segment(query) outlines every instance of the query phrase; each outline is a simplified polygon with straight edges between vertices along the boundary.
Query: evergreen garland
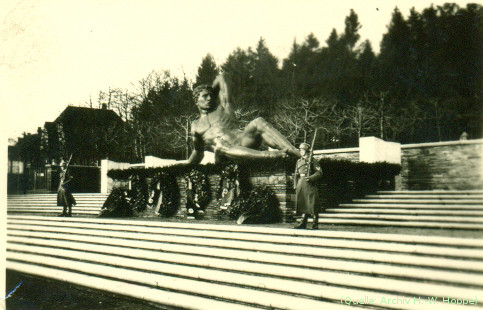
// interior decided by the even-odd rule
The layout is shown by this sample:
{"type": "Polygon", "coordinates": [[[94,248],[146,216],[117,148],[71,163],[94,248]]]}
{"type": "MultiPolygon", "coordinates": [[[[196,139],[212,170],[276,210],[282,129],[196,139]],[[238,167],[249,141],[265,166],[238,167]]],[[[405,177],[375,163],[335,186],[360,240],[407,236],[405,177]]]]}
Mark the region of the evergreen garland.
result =
{"type": "MultiPolygon", "coordinates": [[[[221,178],[216,189],[216,199],[222,198],[223,192],[235,189],[234,195],[222,202],[221,210],[227,213],[233,220],[242,216],[246,217],[245,222],[273,222],[278,220],[279,206],[274,207],[278,201],[275,196],[271,196],[269,188],[258,188],[251,190],[247,174],[261,172],[294,171],[294,160],[283,160],[277,161],[263,160],[261,161],[242,161],[236,164],[232,163],[200,165],[176,165],[159,168],[132,168],[125,170],[111,170],[107,172],[109,177],[120,180],[131,180],[131,189],[128,193],[127,202],[134,214],[146,210],[148,193],[153,193],[151,205],[157,203],[161,191],[164,195],[158,211],[161,216],[169,217],[176,214],[179,204],[180,193],[175,176],[184,176],[191,185],[187,190],[187,208],[188,214],[197,215],[199,211],[204,211],[211,200],[211,196],[208,175],[218,174],[221,178]],[[153,178],[149,190],[145,178],[153,178]]],[[[373,189],[387,187],[387,182],[401,171],[401,165],[385,163],[367,163],[327,158],[319,159],[323,172],[323,179],[325,183],[339,188],[336,199],[343,192],[353,197],[357,197],[373,189]]],[[[330,193],[325,193],[329,202],[335,199],[330,198],[330,193]]],[[[123,211],[119,213],[130,217],[129,212],[123,211]]]]}
{"type": "MultiPolygon", "coordinates": [[[[399,174],[402,165],[396,164],[392,164],[384,162],[374,163],[355,162],[343,159],[321,158],[319,162],[324,172],[324,177],[329,175],[339,177],[341,173],[345,174],[349,173],[355,177],[367,175],[375,176],[393,176],[399,174]]],[[[216,164],[198,165],[178,164],[160,168],[131,168],[122,170],[118,169],[109,170],[107,174],[110,178],[120,180],[128,180],[134,175],[146,178],[153,177],[156,173],[163,172],[178,176],[185,175],[189,173],[192,169],[196,169],[206,175],[221,174],[225,168],[234,164],[216,164]]],[[[251,161],[247,160],[241,161],[236,165],[239,171],[244,173],[251,172],[267,172],[279,170],[294,171],[295,165],[295,160],[291,159],[283,159],[276,161],[272,159],[263,159],[265,160],[251,161]]],[[[239,179],[242,181],[243,177],[239,179]]]]}
{"type": "Polygon", "coordinates": [[[156,210],[159,215],[163,217],[170,217],[176,214],[178,210],[180,197],[178,185],[175,176],[169,173],[163,172],[156,172],[150,184],[150,192],[154,193],[152,201],[148,201],[152,206],[156,208],[159,202],[160,204],[158,210],[156,210]],[[159,199],[162,194],[162,201],[160,202],[159,199]]]}
{"type": "Polygon", "coordinates": [[[208,176],[199,169],[194,168],[185,175],[187,182],[187,199],[186,206],[188,215],[197,215],[201,209],[203,212],[209,203],[211,199],[209,181],[208,176]]]}
{"type": "Polygon", "coordinates": [[[118,188],[114,188],[104,203],[100,212],[99,217],[131,217],[134,213],[128,201],[127,192],[123,189],[118,188]]]}
{"type": "Polygon", "coordinates": [[[147,186],[145,180],[145,178],[138,175],[133,175],[131,179],[131,189],[129,192],[129,197],[131,197],[130,203],[133,210],[137,212],[142,212],[146,210],[147,206],[147,186]]]}
{"type": "Polygon", "coordinates": [[[228,207],[227,213],[231,219],[238,219],[238,224],[247,223],[259,224],[280,222],[282,215],[279,205],[279,201],[273,191],[268,186],[263,186],[261,187],[256,187],[249,192],[246,192],[234,199],[232,205],[228,207]]]}
{"type": "Polygon", "coordinates": [[[217,197],[218,199],[222,198],[224,189],[230,189],[239,186],[240,182],[240,172],[239,168],[237,164],[229,164],[225,166],[224,166],[220,174],[220,178],[217,189],[217,197]]]}

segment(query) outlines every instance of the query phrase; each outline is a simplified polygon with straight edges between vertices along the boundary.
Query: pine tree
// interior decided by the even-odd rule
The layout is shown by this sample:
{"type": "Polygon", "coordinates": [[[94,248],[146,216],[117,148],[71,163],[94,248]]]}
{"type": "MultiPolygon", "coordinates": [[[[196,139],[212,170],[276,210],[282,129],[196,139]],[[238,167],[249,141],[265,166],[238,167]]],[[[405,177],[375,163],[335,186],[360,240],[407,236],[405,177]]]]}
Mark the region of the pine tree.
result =
{"type": "Polygon", "coordinates": [[[217,66],[212,55],[211,54],[207,54],[202,60],[202,62],[198,69],[196,77],[196,81],[194,87],[198,85],[203,84],[211,85],[211,84],[214,80],[218,74],[218,71],[217,66]]]}

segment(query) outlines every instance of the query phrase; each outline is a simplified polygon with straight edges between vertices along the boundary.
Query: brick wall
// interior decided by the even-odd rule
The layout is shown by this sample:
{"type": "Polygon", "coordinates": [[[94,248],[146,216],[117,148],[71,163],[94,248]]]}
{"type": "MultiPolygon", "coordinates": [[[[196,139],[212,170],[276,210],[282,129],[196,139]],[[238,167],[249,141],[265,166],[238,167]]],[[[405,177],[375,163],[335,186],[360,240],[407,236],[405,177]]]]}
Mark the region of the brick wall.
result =
{"type": "Polygon", "coordinates": [[[402,156],[402,169],[400,177],[398,189],[405,190],[460,190],[483,189],[483,140],[468,140],[466,141],[460,141],[418,144],[404,145],[401,146],[402,156]]]}
{"type": "MultiPolygon", "coordinates": [[[[401,145],[401,160],[402,170],[396,181],[396,190],[441,190],[445,189],[452,190],[460,190],[483,189],[483,140],[472,140],[428,143],[401,145]]],[[[339,149],[318,151],[314,151],[315,158],[320,158],[324,157],[339,159],[345,159],[353,161],[359,161],[359,148],[352,148],[350,149],[339,149]]]]}

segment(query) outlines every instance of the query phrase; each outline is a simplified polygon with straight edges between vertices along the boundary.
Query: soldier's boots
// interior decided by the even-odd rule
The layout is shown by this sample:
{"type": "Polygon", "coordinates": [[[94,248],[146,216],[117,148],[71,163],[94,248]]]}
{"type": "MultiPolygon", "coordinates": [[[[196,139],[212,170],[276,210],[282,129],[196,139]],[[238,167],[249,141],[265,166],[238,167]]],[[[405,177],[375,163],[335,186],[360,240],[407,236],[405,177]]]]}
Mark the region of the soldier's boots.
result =
{"type": "Polygon", "coordinates": [[[308,214],[303,214],[301,218],[301,222],[293,228],[298,229],[306,229],[308,217],[308,214]]]}
{"type": "Polygon", "coordinates": [[[314,216],[313,220],[312,227],[313,230],[317,230],[318,229],[318,225],[319,215],[317,212],[314,216]]]}
{"type": "Polygon", "coordinates": [[[64,205],[63,210],[63,212],[57,216],[62,217],[68,216],[67,215],[67,209],[64,205]]]}
{"type": "Polygon", "coordinates": [[[63,207],[63,212],[57,216],[60,217],[72,217],[72,206],[68,206],[70,207],[63,207]]]}

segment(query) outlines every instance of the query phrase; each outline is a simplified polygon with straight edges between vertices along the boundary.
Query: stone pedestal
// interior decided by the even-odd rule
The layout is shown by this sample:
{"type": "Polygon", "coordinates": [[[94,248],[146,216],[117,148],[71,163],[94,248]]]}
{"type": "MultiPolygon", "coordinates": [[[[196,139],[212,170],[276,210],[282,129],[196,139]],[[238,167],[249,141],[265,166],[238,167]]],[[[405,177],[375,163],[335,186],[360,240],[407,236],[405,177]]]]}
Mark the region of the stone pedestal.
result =
{"type": "Polygon", "coordinates": [[[276,195],[278,199],[280,204],[280,208],[282,212],[282,221],[287,223],[288,222],[294,222],[295,202],[295,191],[293,187],[293,173],[286,171],[278,171],[276,172],[257,172],[250,175],[249,179],[252,186],[266,186],[272,189],[276,195]]]}
{"type": "MultiPolygon", "coordinates": [[[[278,171],[262,172],[252,172],[250,171],[245,174],[251,187],[266,186],[272,189],[278,199],[282,213],[282,222],[290,222],[294,221],[295,197],[295,191],[293,188],[293,179],[292,172],[279,170],[278,171]]],[[[221,220],[231,220],[222,212],[218,198],[218,189],[221,177],[218,175],[210,175],[209,177],[211,200],[205,210],[204,219],[221,220]]],[[[185,178],[181,177],[177,177],[177,180],[180,191],[180,205],[179,210],[176,216],[182,218],[187,218],[186,201],[186,195],[187,183],[185,178]]]]}

